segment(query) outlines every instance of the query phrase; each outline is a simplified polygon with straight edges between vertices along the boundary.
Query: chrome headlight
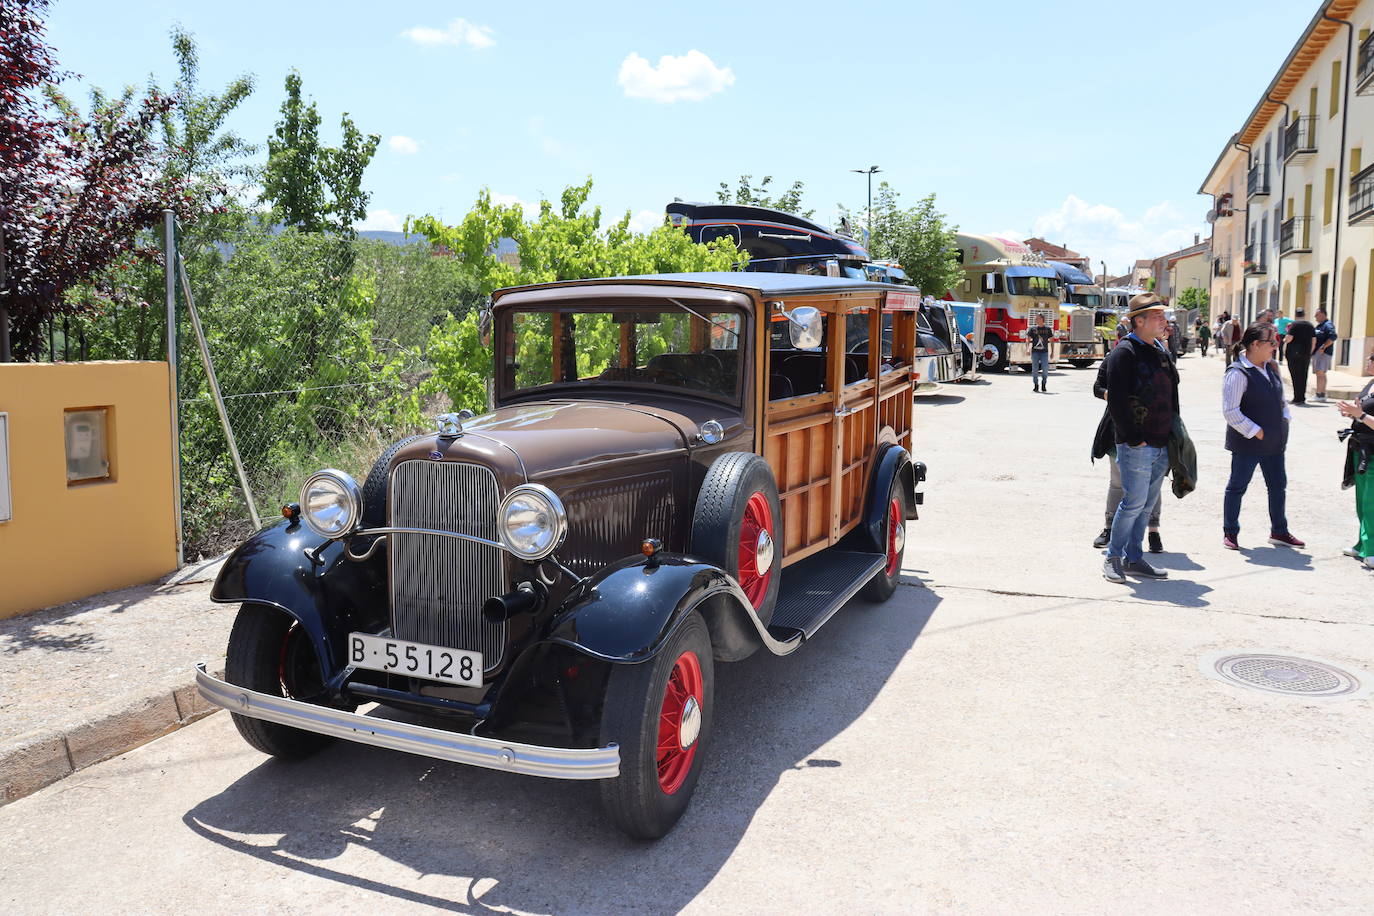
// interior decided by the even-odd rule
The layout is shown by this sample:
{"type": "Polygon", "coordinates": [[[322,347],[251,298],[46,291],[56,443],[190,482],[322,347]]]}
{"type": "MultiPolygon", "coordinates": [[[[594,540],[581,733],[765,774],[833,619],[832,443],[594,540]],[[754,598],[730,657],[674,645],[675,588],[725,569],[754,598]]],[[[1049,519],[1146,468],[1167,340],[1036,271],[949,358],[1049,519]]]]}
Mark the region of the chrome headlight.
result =
{"type": "Polygon", "coordinates": [[[545,558],[561,545],[566,533],[566,513],[560,499],[548,488],[537,484],[526,484],[514,488],[502,502],[498,515],[498,530],[501,542],[519,558],[531,561],[545,558]]]}
{"type": "Polygon", "coordinates": [[[300,500],[302,518],[308,527],[320,536],[333,539],[345,536],[359,527],[362,511],[361,489],[350,475],[336,469],[325,469],[311,476],[302,488],[300,500]]]}

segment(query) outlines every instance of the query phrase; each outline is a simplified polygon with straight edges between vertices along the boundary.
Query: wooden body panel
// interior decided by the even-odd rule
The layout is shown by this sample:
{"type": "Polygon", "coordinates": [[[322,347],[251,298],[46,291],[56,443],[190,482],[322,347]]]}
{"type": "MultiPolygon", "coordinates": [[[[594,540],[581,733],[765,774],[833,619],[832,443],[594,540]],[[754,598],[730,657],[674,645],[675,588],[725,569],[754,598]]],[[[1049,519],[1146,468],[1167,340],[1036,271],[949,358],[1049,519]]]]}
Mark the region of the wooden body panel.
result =
{"type": "MultiPolygon", "coordinates": [[[[804,305],[820,308],[827,316],[825,391],[764,402],[761,427],[762,453],[771,466],[778,486],[782,517],[777,536],[785,567],[835,543],[860,524],[878,446],[892,442],[910,449],[912,442],[912,363],[916,339],[915,311],[883,312],[886,293],[850,294],[823,299],[792,299],[785,304],[789,310],[804,305]],[[860,320],[868,326],[867,355],[850,356],[852,377],[858,365],[862,376],[846,385],[846,324],[860,320]],[[883,315],[892,314],[890,359],[883,358],[883,315]]],[[[758,319],[756,390],[767,397],[770,368],[769,322],[776,309],[766,301],[758,319]]]]}

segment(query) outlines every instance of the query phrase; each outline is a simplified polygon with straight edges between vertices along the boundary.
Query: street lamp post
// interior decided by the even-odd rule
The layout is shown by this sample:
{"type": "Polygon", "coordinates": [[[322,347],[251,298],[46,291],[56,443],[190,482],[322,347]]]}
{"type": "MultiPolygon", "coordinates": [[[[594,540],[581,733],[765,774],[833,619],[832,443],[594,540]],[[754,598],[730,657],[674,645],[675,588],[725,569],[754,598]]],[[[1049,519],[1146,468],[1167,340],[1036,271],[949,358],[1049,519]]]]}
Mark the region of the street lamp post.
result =
{"type": "Polygon", "coordinates": [[[849,170],[854,173],[865,174],[868,176],[867,184],[868,190],[867,221],[867,230],[869,238],[865,241],[871,245],[872,221],[873,217],[872,208],[872,175],[881,171],[878,166],[874,165],[867,169],[849,170]]]}

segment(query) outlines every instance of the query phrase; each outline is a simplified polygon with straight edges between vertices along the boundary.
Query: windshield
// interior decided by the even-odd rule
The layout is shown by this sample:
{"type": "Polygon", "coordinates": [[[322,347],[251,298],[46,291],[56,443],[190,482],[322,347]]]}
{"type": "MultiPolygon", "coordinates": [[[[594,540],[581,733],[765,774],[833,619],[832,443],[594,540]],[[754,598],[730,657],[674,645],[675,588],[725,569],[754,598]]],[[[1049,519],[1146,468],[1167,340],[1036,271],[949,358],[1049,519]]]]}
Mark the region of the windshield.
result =
{"type": "Polygon", "coordinates": [[[1074,304],[1096,309],[1101,305],[1101,299],[1100,295],[1094,294],[1085,294],[1073,293],[1069,295],[1069,301],[1074,304]]]}
{"type": "Polygon", "coordinates": [[[1007,277],[1008,292],[1013,295],[1022,295],[1046,297],[1056,297],[1054,282],[1052,278],[1046,277],[1007,277]]]}
{"type": "Polygon", "coordinates": [[[502,325],[504,387],[517,394],[549,386],[623,386],[627,384],[692,391],[734,400],[740,395],[740,339],[745,317],[741,311],[700,308],[673,300],[662,300],[651,305],[628,308],[579,303],[575,308],[511,310],[502,325]]]}

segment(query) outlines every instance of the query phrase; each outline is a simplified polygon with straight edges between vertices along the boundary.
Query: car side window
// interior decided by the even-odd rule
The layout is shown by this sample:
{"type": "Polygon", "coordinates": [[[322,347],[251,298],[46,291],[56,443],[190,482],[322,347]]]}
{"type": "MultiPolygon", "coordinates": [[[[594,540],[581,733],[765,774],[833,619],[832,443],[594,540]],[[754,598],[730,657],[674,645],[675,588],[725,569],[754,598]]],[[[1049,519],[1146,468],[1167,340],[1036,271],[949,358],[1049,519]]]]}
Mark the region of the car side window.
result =
{"type": "Polygon", "coordinates": [[[769,400],[779,400],[822,392],[826,390],[829,363],[827,350],[830,316],[823,316],[822,345],[814,350],[799,350],[792,346],[787,319],[781,315],[773,315],[770,320],[769,351],[769,400]]]}
{"type": "Polygon", "coordinates": [[[871,344],[871,310],[866,308],[849,311],[845,316],[845,332],[846,340],[845,373],[844,377],[846,385],[855,384],[870,378],[869,369],[869,356],[871,344]]]}

